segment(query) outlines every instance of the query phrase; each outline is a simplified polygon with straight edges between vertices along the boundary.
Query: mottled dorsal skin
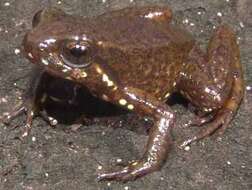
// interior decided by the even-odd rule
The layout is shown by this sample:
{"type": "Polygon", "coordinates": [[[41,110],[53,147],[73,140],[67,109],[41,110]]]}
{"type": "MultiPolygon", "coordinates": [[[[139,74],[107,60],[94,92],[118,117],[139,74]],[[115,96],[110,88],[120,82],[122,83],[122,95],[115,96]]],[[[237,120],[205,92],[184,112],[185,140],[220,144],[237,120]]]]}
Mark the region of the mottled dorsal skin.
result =
{"type": "MultiPolygon", "coordinates": [[[[33,21],[33,28],[26,35],[23,42],[26,57],[33,63],[41,67],[52,76],[68,79],[81,86],[87,87],[93,95],[129,110],[133,111],[141,116],[148,116],[153,118],[153,126],[150,131],[149,138],[143,157],[137,161],[132,162],[121,170],[100,174],[98,180],[113,180],[126,181],[136,179],[160,168],[165,161],[172,142],[171,129],[174,125],[175,117],[173,111],[165,102],[172,93],[177,92],[186,98],[200,110],[204,115],[195,119],[191,124],[200,125],[208,122],[208,126],[199,133],[185,141],[182,146],[186,145],[209,135],[218,129],[222,133],[227,127],[237,110],[244,94],[244,86],[243,75],[239,58],[239,50],[234,32],[226,25],[219,26],[210,40],[206,56],[199,48],[189,33],[171,23],[172,14],[168,7],[139,7],[137,8],[127,8],[107,13],[96,17],[82,18],[68,15],[60,10],[53,8],[44,9],[35,15],[33,21]]],[[[27,112],[27,128],[30,128],[35,108],[35,100],[37,96],[36,90],[29,102],[29,108],[27,112]]],[[[28,105],[24,104],[19,111],[25,109],[28,105]]],[[[36,85],[39,86],[40,76],[36,85]]]]}
{"type": "MultiPolygon", "coordinates": [[[[63,16],[58,19],[45,20],[43,24],[41,23],[33,29],[33,36],[28,40],[34,43],[38,44],[50,38],[57,39],[58,41],[85,35],[90,40],[95,43],[95,56],[100,57],[103,61],[102,65],[106,63],[114,72],[114,75],[120,76],[121,81],[127,86],[136,87],[145,91],[160,99],[164,99],[165,95],[174,91],[176,82],[179,76],[179,72],[182,70],[183,64],[194,44],[194,40],[189,33],[175,26],[171,25],[169,20],[170,14],[166,15],[168,18],[155,19],[148,18],[151,11],[155,12],[168,11],[164,8],[159,8],[159,11],[154,8],[149,8],[133,10],[130,7],[122,11],[115,11],[111,13],[102,15],[95,18],[78,18],[71,16],[63,16]],[[97,46],[98,42],[103,43],[97,46]]],[[[60,49],[57,45],[51,48],[60,49]]],[[[46,51],[54,51],[49,49],[46,51]]]]}
{"type": "Polygon", "coordinates": [[[125,85],[135,87],[145,91],[160,99],[164,99],[165,95],[174,91],[176,82],[183,67],[183,63],[187,57],[194,44],[192,37],[186,32],[170,25],[168,20],[160,21],[146,20],[144,16],[131,19],[122,16],[117,20],[116,18],[104,26],[109,31],[113,30],[114,26],[118,25],[118,30],[114,36],[112,31],[108,37],[108,39],[104,40],[106,45],[106,41],[108,42],[107,49],[105,49],[102,56],[109,60],[107,63],[116,73],[121,79],[125,85]]]}

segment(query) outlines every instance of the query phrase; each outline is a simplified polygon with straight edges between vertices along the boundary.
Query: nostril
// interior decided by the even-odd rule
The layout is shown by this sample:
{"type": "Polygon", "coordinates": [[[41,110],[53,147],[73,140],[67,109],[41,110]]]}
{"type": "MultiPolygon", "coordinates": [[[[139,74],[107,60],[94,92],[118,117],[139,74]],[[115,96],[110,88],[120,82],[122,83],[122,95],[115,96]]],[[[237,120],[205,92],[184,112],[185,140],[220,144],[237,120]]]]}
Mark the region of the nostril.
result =
{"type": "Polygon", "coordinates": [[[37,26],[39,24],[41,20],[41,16],[42,10],[38,11],[34,16],[32,22],[32,26],[33,28],[37,26]]]}

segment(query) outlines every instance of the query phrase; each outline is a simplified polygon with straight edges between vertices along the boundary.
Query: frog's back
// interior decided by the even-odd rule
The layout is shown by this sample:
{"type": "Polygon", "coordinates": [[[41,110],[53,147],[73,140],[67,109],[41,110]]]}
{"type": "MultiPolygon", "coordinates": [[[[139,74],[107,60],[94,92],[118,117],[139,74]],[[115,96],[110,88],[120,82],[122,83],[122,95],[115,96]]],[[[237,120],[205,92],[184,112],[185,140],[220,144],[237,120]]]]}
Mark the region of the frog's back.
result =
{"type": "Polygon", "coordinates": [[[106,13],[97,17],[95,21],[95,30],[102,31],[100,37],[107,41],[111,42],[123,48],[146,48],[159,46],[159,47],[171,45],[178,46],[183,46],[188,43],[192,43],[192,39],[191,35],[178,27],[170,24],[171,15],[166,15],[166,18],[156,19],[160,14],[165,12],[170,9],[167,7],[144,7],[134,8],[132,7],[106,13]]]}
{"type": "Polygon", "coordinates": [[[115,72],[124,83],[129,86],[133,86],[148,92],[159,98],[164,98],[165,94],[174,90],[174,85],[181,69],[183,60],[188,54],[192,47],[194,42],[190,34],[171,24],[169,18],[165,19],[153,19],[153,17],[161,12],[167,10],[164,8],[159,8],[152,7],[150,8],[127,8],[122,10],[116,11],[99,16],[95,22],[98,26],[94,29],[102,32],[98,39],[104,42],[106,46],[112,46],[107,48],[102,57],[106,58],[107,56],[108,63],[115,72]]]}

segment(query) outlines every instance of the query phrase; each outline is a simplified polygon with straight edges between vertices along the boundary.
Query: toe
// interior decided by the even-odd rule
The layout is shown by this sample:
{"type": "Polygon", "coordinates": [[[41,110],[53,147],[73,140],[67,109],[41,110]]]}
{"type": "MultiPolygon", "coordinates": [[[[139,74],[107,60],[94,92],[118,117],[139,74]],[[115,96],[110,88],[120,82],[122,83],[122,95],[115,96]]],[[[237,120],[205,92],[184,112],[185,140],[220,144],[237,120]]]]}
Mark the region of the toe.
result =
{"type": "Polygon", "coordinates": [[[128,167],[125,167],[124,169],[113,172],[111,172],[100,174],[97,176],[97,180],[100,181],[112,180],[121,181],[121,179],[122,179],[124,175],[126,175],[129,171],[128,167]]]}

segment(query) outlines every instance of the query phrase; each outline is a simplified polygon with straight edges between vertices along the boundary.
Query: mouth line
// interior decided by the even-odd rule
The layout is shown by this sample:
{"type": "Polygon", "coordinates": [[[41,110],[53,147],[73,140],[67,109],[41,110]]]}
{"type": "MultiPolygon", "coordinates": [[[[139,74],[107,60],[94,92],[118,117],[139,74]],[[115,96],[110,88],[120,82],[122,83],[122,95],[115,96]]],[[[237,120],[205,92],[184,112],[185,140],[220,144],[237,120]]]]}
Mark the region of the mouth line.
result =
{"type": "Polygon", "coordinates": [[[60,57],[55,54],[51,53],[49,53],[49,55],[45,57],[41,58],[41,63],[46,67],[50,67],[55,70],[55,69],[58,70],[62,71],[64,73],[71,71],[73,68],[67,65],[66,60],[65,61],[61,55],[60,57]]]}
{"type": "Polygon", "coordinates": [[[59,60],[56,56],[50,55],[49,56],[41,58],[40,62],[39,63],[46,72],[50,73],[52,75],[62,78],[67,78],[68,76],[67,72],[71,71],[73,69],[69,67],[65,67],[61,60],[59,60]]]}

